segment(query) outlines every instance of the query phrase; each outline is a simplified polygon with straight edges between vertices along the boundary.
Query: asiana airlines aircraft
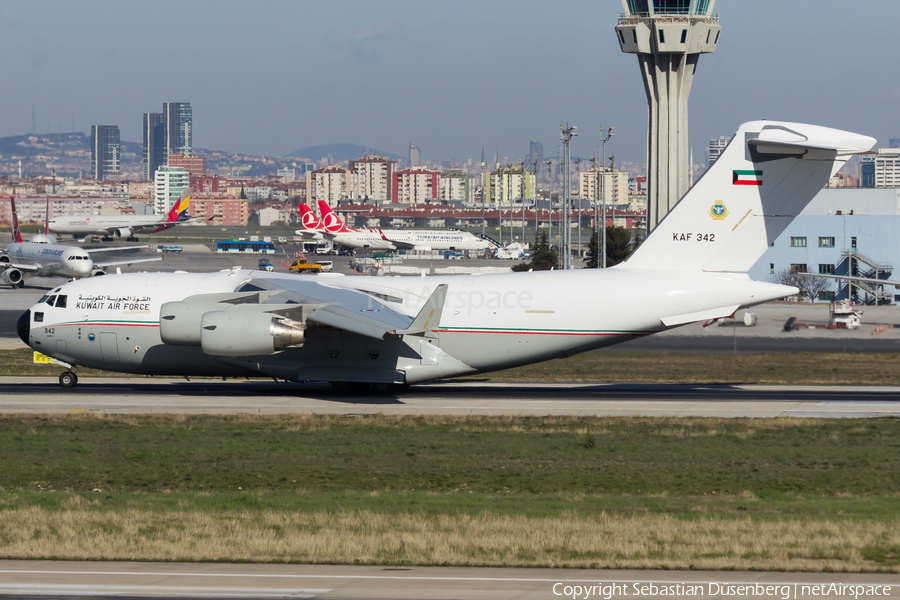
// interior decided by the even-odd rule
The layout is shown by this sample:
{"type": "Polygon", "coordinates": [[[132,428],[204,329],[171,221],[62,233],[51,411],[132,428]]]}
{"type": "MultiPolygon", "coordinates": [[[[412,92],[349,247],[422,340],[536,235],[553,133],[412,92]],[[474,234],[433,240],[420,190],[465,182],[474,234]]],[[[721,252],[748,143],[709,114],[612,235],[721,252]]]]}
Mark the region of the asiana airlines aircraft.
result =
{"type": "Polygon", "coordinates": [[[59,378],[62,386],[75,386],[77,366],[132,373],[177,376],[266,376],[294,381],[330,381],[338,388],[370,386],[382,390],[436,379],[497,370],[576,354],[697,322],[734,315],[735,311],[798,293],[797,288],[749,279],[747,272],[774,240],[852,155],[865,152],[875,144],[874,138],[817,126],[787,122],[757,121],[743,124],[712,168],[697,182],[626,261],[612,268],[429,277],[383,277],[321,276],[314,278],[236,268],[212,273],[138,273],[79,280],[54,289],[20,317],[17,332],[29,346],[53,358],[67,369],[59,378]]]}

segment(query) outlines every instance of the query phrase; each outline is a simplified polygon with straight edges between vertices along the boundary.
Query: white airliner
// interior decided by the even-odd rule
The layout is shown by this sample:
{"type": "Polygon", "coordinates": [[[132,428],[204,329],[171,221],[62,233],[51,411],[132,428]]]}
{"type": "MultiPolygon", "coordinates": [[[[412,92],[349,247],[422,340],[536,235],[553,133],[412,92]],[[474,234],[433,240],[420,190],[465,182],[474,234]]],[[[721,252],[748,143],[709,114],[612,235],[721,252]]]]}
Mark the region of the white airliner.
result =
{"type": "Polygon", "coordinates": [[[166,216],[156,215],[70,215],[55,217],[49,220],[49,231],[58,234],[69,234],[79,238],[88,235],[103,235],[103,241],[110,241],[112,237],[125,238],[129,241],[138,241],[136,233],[154,233],[162,231],[189,220],[188,209],[191,197],[190,188],[186,186],[178,200],[166,216]]]}
{"type": "MultiPolygon", "coordinates": [[[[24,287],[24,279],[31,276],[61,276],[71,278],[104,275],[106,267],[162,260],[158,258],[103,262],[94,262],[89,253],[82,248],[57,244],[54,237],[45,233],[33,236],[29,242],[23,241],[19,227],[14,198],[11,202],[13,220],[13,242],[8,245],[4,254],[0,255],[0,282],[14,287],[24,287]]],[[[90,252],[96,252],[139,249],[147,246],[132,246],[95,249],[90,252]]]]}
{"type": "Polygon", "coordinates": [[[576,354],[696,322],[731,316],[740,309],[796,294],[798,288],[751,280],[747,272],[774,240],[852,155],[865,152],[876,142],[873,138],[828,128],[785,122],[760,121],[743,124],[722,155],[626,261],[612,268],[496,274],[423,277],[388,277],[324,276],[309,278],[236,268],[215,273],[140,273],[81,280],[58,287],[22,315],[16,327],[21,338],[33,348],[48,355],[67,368],[59,380],[64,387],[76,384],[75,365],[121,372],[177,376],[264,376],[296,381],[331,381],[337,387],[370,385],[377,389],[507,368],[576,354]]]}
{"type": "Polygon", "coordinates": [[[333,211],[328,203],[320,200],[319,207],[322,220],[318,220],[310,208],[302,202],[299,206],[305,231],[297,233],[310,233],[331,239],[336,243],[358,248],[401,250],[437,250],[480,251],[497,248],[496,243],[489,239],[479,237],[471,233],[454,229],[434,230],[412,230],[354,229],[347,226],[333,211]]]}

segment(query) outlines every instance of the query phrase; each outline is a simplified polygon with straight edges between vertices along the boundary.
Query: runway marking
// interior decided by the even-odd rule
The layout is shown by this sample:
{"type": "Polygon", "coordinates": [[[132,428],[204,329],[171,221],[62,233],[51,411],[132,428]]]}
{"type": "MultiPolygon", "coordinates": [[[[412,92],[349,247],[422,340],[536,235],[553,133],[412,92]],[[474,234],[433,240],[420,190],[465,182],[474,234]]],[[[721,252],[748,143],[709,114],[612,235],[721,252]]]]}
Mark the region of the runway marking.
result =
{"type": "Polygon", "coordinates": [[[26,594],[31,595],[50,593],[62,593],[68,595],[94,595],[101,594],[132,595],[136,593],[168,594],[186,597],[234,597],[238,598],[253,597],[265,598],[290,596],[297,598],[312,598],[316,595],[328,593],[333,589],[264,588],[198,587],[157,586],[150,584],[137,584],[117,586],[113,585],[88,585],[46,584],[33,585],[29,584],[0,584],[0,593],[26,594]]]}
{"type": "MultiPolygon", "coordinates": [[[[229,573],[133,572],[99,571],[7,570],[0,570],[0,574],[71,575],[172,577],[238,577],[276,579],[344,579],[363,580],[368,579],[391,580],[499,582],[507,581],[514,582],[581,582],[604,583],[664,583],[671,582],[691,585],[730,584],[739,583],[734,580],[729,581],[721,580],[687,581],[676,579],[622,579],[566,578],[484,577],[423,576],[411,575],[345,575],[275,574],[229,573]]],[[[765,581],[765,585],[809,585],[811,581],[795,581],[787,582],[765,581]]],[[[878,583],[874,585],[900,588],[900,584],[878,583]]],[[[331,590],[301,590],[310,593],[326,593],[331,590]]],[[[29,584],[0,584],[0,588],[8,586],[25,586],[29,584]]],[[[840,585],[860,585],[860,583],[830,582],[840,585]]],[[[128,587],[148,587],[137,584],[128,587]]],[[[233,591],[241,588],[221,588],[233,591]]],[[[747,572],[749,576],[760,574],[747,572]]],[[[90,587],[73,585],[68,587],[90,587]]],[[[181,588],[185,589],[202,589],[200,588],[181,588]]],[[[48,584],[43,587],[54,587],[48,584]]]]}

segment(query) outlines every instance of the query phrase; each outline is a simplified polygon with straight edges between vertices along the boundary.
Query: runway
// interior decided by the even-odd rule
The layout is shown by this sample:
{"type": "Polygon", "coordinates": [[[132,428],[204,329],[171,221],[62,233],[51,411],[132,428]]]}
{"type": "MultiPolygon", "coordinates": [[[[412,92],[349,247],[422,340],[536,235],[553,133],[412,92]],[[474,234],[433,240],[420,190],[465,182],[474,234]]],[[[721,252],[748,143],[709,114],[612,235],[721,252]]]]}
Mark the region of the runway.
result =
{"type": "Polygon", "coordinates": [[[293,413],[344,414],[467,415],[566,416],[775,417],[782,416],[836,418],[900,417],[900,388],[822,386],[618,384],[527,384],[460,382],[420,385],[395,395],[342,395],[332,392],[327,384],[299,384],[256,380],[246,381],[192,380],[152,378],[83,378],[74,389],[62,389],[54,378],[2,377],[0,381],[0,412],[128,414],[286,414],[293,413]]]}
{"type": "Polygon", "coordinates": [[[523,600],[561,598],[568,586],[617,586],[609,596],[594,594],[587,597],[602,598],[661,595],[650,593],[656,588],[678,584],[696,586],[700,597],[762,595],[727,593],[727,585],[755,584],[778,587],[764,597],[789,599],[824,596],[802,587],[835,583],[877,587],[879,597],[897,597],[900,593],[900,576],[880,574],[760,573],[685,571],[656,572],[617,570],[531,569],[436,567],[402,567],[315,565],[231,565],[227,564],[7,561],[0,565],[0,598],[23,595],[43,597],[81,596],[105,597],[126,595],[130,597],[268,598],[433,599],[470,598],[523,600]]]}

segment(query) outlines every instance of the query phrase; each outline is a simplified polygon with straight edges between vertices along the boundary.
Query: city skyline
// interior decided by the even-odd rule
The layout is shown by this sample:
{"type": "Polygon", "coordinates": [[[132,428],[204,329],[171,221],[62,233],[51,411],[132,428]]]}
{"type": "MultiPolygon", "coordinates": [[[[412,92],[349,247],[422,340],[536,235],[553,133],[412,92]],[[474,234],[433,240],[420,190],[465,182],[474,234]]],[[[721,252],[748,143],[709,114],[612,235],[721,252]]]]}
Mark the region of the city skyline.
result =
{"type": "MultiPolygon", "coordinates": [[[[621,2],[574,0],[549,7],[535,2],[455,3],[450,7],[393,0],[385,3],[335,2],[322,5],[273,1],[256,10],[238,1],[178,3],[165,1],[149,6],[87,1],[80,4],[6,1],[0,7],[0,45],[9,59],[0,110],[0,137],[30,133],[33,106],[37,133],[88,132],[96,122],[119,126],[122,141],[142,142],[142,116],[173,100],[190,102],[194,109],[193,146],[216,150],[276,156],[319,144],[352,143],[403,156],[414,139],[424,161],[479,158],[482,146],[506,156],[526,156],[531,138],[543,144],[546,158],[555,157],[561,122],[579,126],[571,154],[587,157],[596,152],[599,125],[618,128],[606,151],[621,160],[645,162],[646,99],[633,57],[620,53],[614,31],[621,2]],[[105,64],[102,73],[86,72],[84,64],[105,64]],[[84,36],[84,32],[101,26],[105,36],[84,36]],[[159,44],[160,26],[174,42],[159,44]],[[500,19],[506,27],[491,28],[500,19]]],[[[891,55],[892,25],[900,15],[900,4],[882,0],[866,5],[878,9],[879,19],[830,0],[721,2],[716,5],[723,31],[717,52],[701,62],[691,98],[690,143],[696,163],[704,163],[708,140],[733,133],[741,122],[762,118],[806,121],[870,134],[883,146],[900,134],[900,83],[884,66],[891,55]]]]}

